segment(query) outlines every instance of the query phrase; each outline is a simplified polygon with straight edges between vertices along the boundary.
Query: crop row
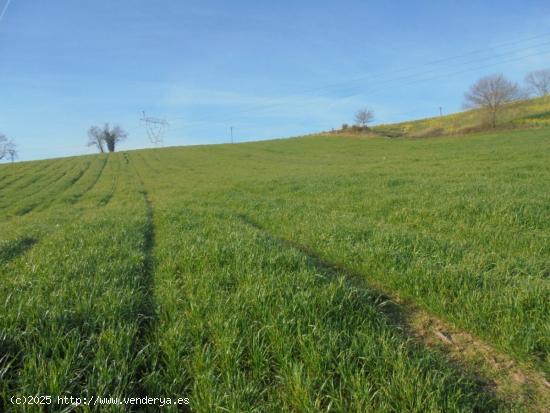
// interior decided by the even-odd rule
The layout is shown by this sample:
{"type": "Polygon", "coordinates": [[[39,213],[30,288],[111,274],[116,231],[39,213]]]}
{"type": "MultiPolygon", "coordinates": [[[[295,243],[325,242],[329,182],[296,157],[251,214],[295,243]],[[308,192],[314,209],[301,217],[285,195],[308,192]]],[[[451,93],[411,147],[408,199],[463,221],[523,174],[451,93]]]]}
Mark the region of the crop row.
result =
{"type": "Polygon", "coordinates": [[[150,335],[151,360],[144,383],[147,393],[174,397],[181,394],[190,398],[194,412],[227,411],[381,411],[469,411],[479,409],[490,410],[495,407],[473,383],[446,365],[443,360],[411,344],[390,324],[375,297],[348,284],[344,276],[318,266],[307,256],[259,231],[244,220],[220,210],[174,208],[160,212],[156,212],[156,231],[154,291],[157,308],[155,328],[150,335]]]}
{"type": "Polygon", "coordinates": [[[142,153],[152,168],[162,171],[162,165],[169,165],[170,173],[149,176],[152,198],[160,201],[172,199],[184,203],[214,205],[248,215],[272,233],[312,251],[324,259],[361,274],[368,280],[418,304],[455,325],[480,337],[498,348],[538,367],[550,375],[550,338],[549,232],[550,212],[548,200],[550,173],[547,161],[550,151],[545,131],[523,132],[507,135],[490,135],[459,140],[395,141],[322,138],[248,145],[239,151],[228,145],[217,149],[216,158],[225,168],[214,168],[211,164],[212,155],[207,147],[190,150],[153,151],[142,153]]]}
{"type": "MultiPolygon", "coordinates": [[[[147,272],[147,233],[149,229],[149,220],[140,187],[134,176],[129,171],[118,176],[123,182],[125,190],[114,193],[114,201],[103,207],[84,208],[74,219],[56,224],[56,230],[41,235],[40,241],[24,254],[8,260],[1,270],[0,302],[2,306],[0,313],[0,346],[3,351],[0,360],[0,390],[4,404],[2,412],[15,407],[7,404],[8,396],[36,394],[71,396],[110,395],[114,397],[134,393],[139,381],[135,372],[141,368],[140,358],[141,334],[150,314],[147,272]]],[[[98,192],[112,190],[112,183],[107,175],[97,182],[98,192]]],[[[91,193],[89,198],[84,194],[83,205],[98,197],[91,193]]]]}

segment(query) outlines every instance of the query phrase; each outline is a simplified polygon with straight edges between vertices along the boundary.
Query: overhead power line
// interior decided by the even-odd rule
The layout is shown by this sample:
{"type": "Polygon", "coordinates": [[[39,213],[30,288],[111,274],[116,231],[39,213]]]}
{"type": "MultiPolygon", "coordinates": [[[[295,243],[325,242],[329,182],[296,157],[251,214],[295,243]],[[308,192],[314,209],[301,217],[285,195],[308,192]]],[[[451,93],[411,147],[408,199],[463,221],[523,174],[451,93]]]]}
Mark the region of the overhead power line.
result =
{"type": "MultiPolygon", "coordinates": [[[[346,91],[351,91],[351,94],[338,99],[335,104],[349,99],[357,95],[357,89],[360,88],[363,93],[367,92],[372,95],[396,85],[405,86],[421,82],[433,80],[438,78],[460,74],[478,70],[516,61],[522,60],[526,58],[550,54],[550,49],[539,50],[535,53],[527,54],[512,58],[489,63],[479,66],[471,67],[457,71],[453,71],[428,77],[422,77],[426,74],[448,69],[452,67],[441,67],[419,73],[378,81],[374,88],[367,88],[363,85],[357,85],[343,89],[346,91]],[[411,82],[401,83],[410,79],[411,82]]],[[[218,119],[210,117],[204,117],[196,121],[186,123],[185,126],[172,129],[173,130],[179,130],[206,123],[219,123],[231,121],[240,115],[261,112],[279,107],[284,105],[288,105],[288,101],[280,102],[283,98],[287,99],[294,95],[287,95],[276,100],[272,99],[267,99],[264,103],[244,110],[231,113],[229,117],[222,119],[218,119]]],[[[545,42],[535,46],[511,51],[505,54],[500,54],[495,57],[508,57],[511,53],[515,54],[531,50],[535,47],[550,46],[550,42],[545,42]]],[[[493,60],[495,56],[464,62],[467,64],[493,60]]],[[[410,69],[402,69],[401,72],[410,69]]],[[[318,95],[313,97],[323,97],[318,95]]],[[[443,61],[443,58],[438,61],[443,61]]],[[[456,65],[451,66],[456,68],[456,65]]]]}
{"type": "MultiPolygon", "coordinates": [[[[426,67],[459,59],[473,55],[493,51],[507,46],[521,44],[537,39],[550,37],[550,33],[545,33],[513,41],[498,43],[488,48],[482,48],[469,51],[462,54],[429,61],[416,66],[401,68],[399,69],[358,76],[338,82],[317,87],[300,90],[287,95],[283,95],[266,100],[267,103],[271,102],[276,103],[279,99],[302,95],[319,91],[325,91],[329,89],[336,88],[360,81],[365,80],[374,80],[381,77],[383,78],[390,74],[396,74],[419,69],[426,67]]],[[[185,117],[175,117],[171,120],[185,119],[185,117]]],[[[540,44],[530,46],[530,48],[541,46],[540,44]]],[[[496,56],[488,56],[484,59],[490,59],[496,56]]],[[[508,51],[506,54],[511,53],[515,51],[508,51]]],[[[546,42],[541,45],[550,44],[546,42]]],[[[523,46],[520,51],[525,49],[523,46]]]]}
{"type": "MultiPolygon", "coordinates": [[[[397,86],[407,86],[428,81],[435,80],[440,78],[462,74],[487,68],[496,66],[507,63],[524,60],[524,59],[543,55],[550,55],[550,48],[541,51],[525,55],[515,58],[504,60],[480,66],[468,68],[462,70],[444,73],[425,78],[416,79],[412,78],[412,81],[400,84],[397,86]]],[[[379,87],[382,83],[378,83],[376,88],[363,90],[363,92],[368,92],[370,96],[378,94],[383,91],[387,90],[387,87],[379,87]]],[[[354,92],[343,98],[348,99],[357,95],[360,92],[354,92]]],[[[408,79],[399,79],[403,81],[408,79]]]]}

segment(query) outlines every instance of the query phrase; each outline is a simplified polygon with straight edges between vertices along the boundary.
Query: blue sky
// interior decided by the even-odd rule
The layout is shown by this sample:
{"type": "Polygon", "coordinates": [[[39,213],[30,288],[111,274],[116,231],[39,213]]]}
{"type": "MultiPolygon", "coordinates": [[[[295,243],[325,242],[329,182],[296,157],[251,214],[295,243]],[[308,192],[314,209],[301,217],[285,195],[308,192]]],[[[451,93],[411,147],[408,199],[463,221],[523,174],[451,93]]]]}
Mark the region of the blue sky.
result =
{"type": "Polygon", "coordinates": [[[243,141],[299,135],[339,127],[343,122],[352,123],[355,111],[365,105],[374,109],[377,124],[438,114],[440,105],[445,113],[461,110],[465,89],[482,74],[503,73],[519,83],[530,70],[550,67],[550,1],[382,1],[226,1],[104,0],[86,1],[0,0],[0,54],[0,132],[16,140],[22,160],[91,153],[92,149],[86,147],[88,127],[106,122],[118,123],[130,133],[121,149],[152,147],[139,120],[142,110],[151,116],[166,118],[171,123],[164,138],[166,146],[228,142],[230,125],[234,127],[235,140],[243,141]]]}

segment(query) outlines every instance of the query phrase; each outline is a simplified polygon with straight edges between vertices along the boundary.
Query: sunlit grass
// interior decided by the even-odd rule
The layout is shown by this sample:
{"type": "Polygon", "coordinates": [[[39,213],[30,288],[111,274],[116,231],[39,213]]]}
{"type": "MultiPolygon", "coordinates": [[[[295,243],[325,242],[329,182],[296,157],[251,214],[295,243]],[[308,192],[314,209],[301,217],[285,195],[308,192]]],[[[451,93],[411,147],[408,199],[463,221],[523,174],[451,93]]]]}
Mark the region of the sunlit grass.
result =
{"type": "MultiPolygon", "coordinates": [[[[373,126],[373,130],[381,134],[396,137],[402,136],[413,137],[429,137],[445,135],[464,134],[474,131],[491,129],[490,122],[490,114],[483,110],[469,110],[467,111],[441,116],[386,125],[373,126]]],[[[519,127],[532,127],[537,128],[550,126],[550,100],[548,96],[515,102],[502,107],[497,116],[497,124],[500,129],[507,129],[519,127]]]]}
{"type": "MultiPolygon", "coordinates": [[[[0,166],[0,411],[19,411],[7,401],[10,395],[32,394],[118,396],[189,397],[192,411],[485,411],[504,409],[473,378],[432,351],[410,341],[389,316],[379,295],[367,288],[373,285],[405,298],[523,362],[549,372],[550,135],[547,129],[414,141],[334,136],[234,145],[154,150],[0,166]],[[350,272],[363,279],[366,290],[349,283],[350,272]]],[[[104,408],[96,411],[125,411],[129,408],[104,408]]]]}

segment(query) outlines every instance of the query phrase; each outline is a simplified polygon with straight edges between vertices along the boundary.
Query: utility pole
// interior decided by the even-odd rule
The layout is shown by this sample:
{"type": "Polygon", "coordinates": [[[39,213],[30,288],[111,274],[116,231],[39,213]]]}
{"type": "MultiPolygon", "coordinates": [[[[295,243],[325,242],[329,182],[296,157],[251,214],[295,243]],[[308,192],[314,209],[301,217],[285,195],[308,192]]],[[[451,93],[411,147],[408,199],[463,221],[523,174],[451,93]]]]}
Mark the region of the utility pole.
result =
{"type": "Polygon", "coordinates": [[[440,117],[442,116],[442,107],[441,106],[439,107],[440,117]]]}
{"type": "Polygon", "coordinates": [[[234,143],[233,136],[233,126],[230,127],[231,137],[231,141],[232,145],[234,143]]]}

